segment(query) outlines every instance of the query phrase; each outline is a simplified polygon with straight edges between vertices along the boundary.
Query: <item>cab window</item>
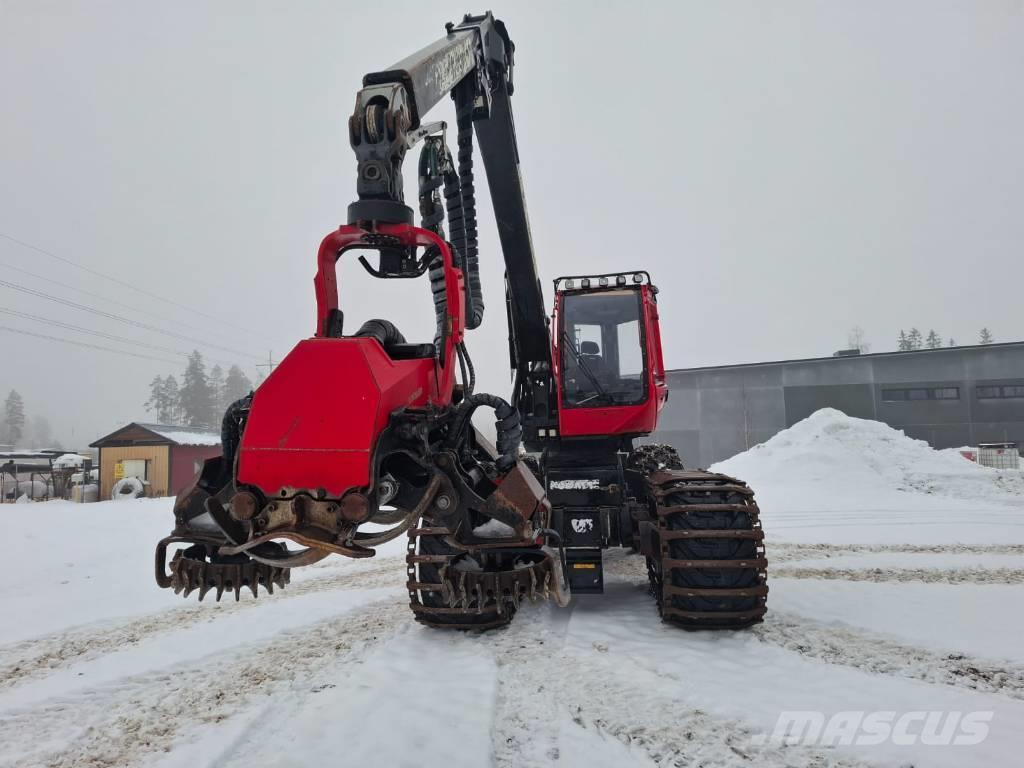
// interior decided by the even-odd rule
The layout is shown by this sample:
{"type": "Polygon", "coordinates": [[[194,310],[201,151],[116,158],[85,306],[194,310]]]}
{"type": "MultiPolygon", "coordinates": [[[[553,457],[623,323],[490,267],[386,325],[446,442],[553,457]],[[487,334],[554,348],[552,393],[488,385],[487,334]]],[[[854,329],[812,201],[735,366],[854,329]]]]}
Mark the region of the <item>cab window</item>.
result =
{"type": "Polygon", "coordinates": [[[640,293],[635,290],[614,290],[591,293],[568,293],[563,296],[559,345],[561,362],[563,405],[567,407],[594,407],[640,403],[646,399],[646,361],[644,351],[641,315],[640,293]]]}

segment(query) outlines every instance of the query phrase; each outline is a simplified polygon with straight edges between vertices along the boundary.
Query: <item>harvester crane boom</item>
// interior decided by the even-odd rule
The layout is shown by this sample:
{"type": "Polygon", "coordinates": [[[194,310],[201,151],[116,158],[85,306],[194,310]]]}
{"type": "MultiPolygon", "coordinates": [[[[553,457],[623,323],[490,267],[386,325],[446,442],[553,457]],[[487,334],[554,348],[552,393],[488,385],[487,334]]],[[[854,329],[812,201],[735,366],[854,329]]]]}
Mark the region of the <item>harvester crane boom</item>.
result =
{"type": "MultiPolygon", "coordinates": [[[[511,363],[519,381],[535,364],[550,364],[551,350],[545,306],[537,271],[519,165],[519,156],[511,104],[514,47],[503,24],[488,13],[481,16],[466,16],[460,25],[448,24],[448,35],[386,69],[365,75],[350,124],[350,139],[357,158],[357,200],[349,208],[349,222],[412,223],[412,210],[405,205],[401,169],[406,151],[419,134],[426,113],[450,92],[456,104],[459,142],[458,161],[466,236],[460,257],[467,270],[467,286],[479,285],[476,258],[475,206],[472,170],[472,131],[475,126],[505,263],[511,363]]],[[[479,293],[468,296],[467,328],[476,327],[483,312],[479,293]]],[[[458,248],[460,242],[453,222],[452,241],[458,248]]]]}

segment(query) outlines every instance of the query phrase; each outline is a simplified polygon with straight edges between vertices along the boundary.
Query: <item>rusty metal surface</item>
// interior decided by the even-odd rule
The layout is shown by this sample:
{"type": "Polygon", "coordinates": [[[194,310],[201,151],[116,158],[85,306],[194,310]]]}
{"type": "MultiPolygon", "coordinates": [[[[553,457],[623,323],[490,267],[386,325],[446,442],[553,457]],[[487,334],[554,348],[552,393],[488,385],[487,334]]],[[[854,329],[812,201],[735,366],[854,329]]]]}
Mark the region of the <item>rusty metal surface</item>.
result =
{"type": "Polygon", "coordinates": [[[546,527],[550,512],[550,506],[543,488],[525,464],[519,461],[504,477],[494,492],[487,498],[481,511],[487,517],[499,520],[513,528],[520,539],[530,538],[530,522],[537,521],[538,527],[546,527]]]}
{"type": "Polygon", "coordinates": [[[175,593],[187,597],[196,590],[201,601],[210,590],[215,591],[216,600],[220,600],[225,591],[233,593],[238,601],[243,589],[249,589],[255,598],[261,585],[271,595],[275,585],[282,588],[290,581],[289,567],[281,565],[267,565],[248,558],[235,558],[231,560],[215,562],[206,559],[209,551],[216,548],[216,542],[197,542],[190,538],[171,536],[160,541],[157,546],[155,562],[157,583],[162,587],[173,589],[175,593]],[[177,551],[171,561],[168,572],[165,567],[167,546],[173,543],[185,543],[193,545],[187,549],[177,551]]]}
{"type": "Polygon", "coordinates": [[[240,522],[248,522],[256,515],[258,503],[256,497],[251,493],[246,491],[242,491],[237,493],[233,496],[229,505],[229,511],[232,518],[240,522]]]}
{"type": "Polygon", "coordinates": [[[473,553],[461,546],[449,529],[438,525],[423,524],[410,530],[406,556],[410,605],[418,622],[437,628],[484,630],[508,624],[524,600],[554,599],[561,606],[567,605],[571,597],[561,560],[553,551],[535,545],[511,549],[506,544],[503,552],[477,550],[473,553]],[[460,567],[460,561],[471,568],[460,567]]]}
{"type": "Polygon", "coordinates": [[[452,560],[441,569],[441,590],[443,598],[451,608],[459,608],[464,611],[477,610],[493,603],[500,614],[507,604],[517,611],[522,600],[528,599],[532,602],[554,598],[561,607],[568,605],[569,593],[558,577],[559,564],[550,554],[538,551],[533,562],[529,566],[517,562],[516,567],[508,570],[492,571],[462,570],[459,566],[459,559],[452,560]]]}
{"type": "Polygon", "coordinates": [[[371,557],[375,554],[374,550],[355,545],[344,545],[312,538],[300,533],[292,531],[274,531],[251,539],[244,544],[235,546],[224,546],[220,548],[220,553],[226,555],[241,554],[246,553],[261,544],[278,539],[285,539],[307,547],[315,555],[315,559],[306,559],[302,562],[296,561],[291,567],[313,563],[332,553],[339,554],[354,558],[362,558],[371,557]]]}

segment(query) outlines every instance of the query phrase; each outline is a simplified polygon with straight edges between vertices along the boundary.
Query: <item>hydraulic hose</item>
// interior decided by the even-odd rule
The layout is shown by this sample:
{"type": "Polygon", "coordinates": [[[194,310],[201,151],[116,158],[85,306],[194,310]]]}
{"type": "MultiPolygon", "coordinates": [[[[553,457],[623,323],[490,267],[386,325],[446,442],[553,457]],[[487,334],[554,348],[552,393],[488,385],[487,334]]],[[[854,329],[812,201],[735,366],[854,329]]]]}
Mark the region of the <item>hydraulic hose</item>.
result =
{"type": "Polygon", "coordinates": [[[484,393],[469,395],[459,407],[448,438],[448,444],[454,447],[460,443],[463,434],[475,410],[481,405],[489,407],[495,410],[498,458],[495,465],[502,474],[512,468],[517,460],[519,446],[522,438],[522,426],[518,410],[500,397],[484,393]]]}
{"type": "Polygon", "coordinates": [[[251,406],[252,392],[247,395],[235,401],[228,406],[222,419],[221,428],[222,457],[220,475],[218,481],[219,488],[225,486],[230,479],[233,471],[235,457],[240,442],[241,424],[241,414],[251,406]]]}
{"type": "MultiPolygon", "coordinates": [[[[422,227],[444,237],[443,224],[445,213],[440,204],[439,188],[444,185],[450,226],[453,233],[462,232],[462,220],[461,203],[458,199],[458,178],[455,172],[450,153],[445,145],[442,137],[431,136],[426,138],[419,160],[419,205],[422,227]],[[452,213],[452,194],[460,204],[456,213],[452,213]]],[[[445,277],[442,260],[436,248],[431,247],[425,257],[429,266],[429,278],[435,314],[435,330],[434,344],[439,359],[443,354],[442,344],[447,314],[445,277]]],[[[453,245],[455,259],[459,260],[459,250],[453,245]]]]}
{"type": "Polygon", "coordinates": [[[389,321],[381,319],[372,319],[365,322],[354,335],[357,337],[367,337],[377,339],[383,348],[387,351],[393,344],[406,344],[406,339],[393,323],[389,321]]]}
{"type": "Polygon", "coordinates": [[[444,237],[443,224],[445,212],[441,207],[439,188],[444,184],[446,188],[451,176],[451,182],[457,186],[457,178],[451,160],[450,153],[440,137],[426,137],[419,159],[418,173],[419,189],[419,208],[421,216],[421,227],[444,237]]]}
{"type": "MultiPolygon", "coordinates": [[[[458,176],[463,222],[460,233],[452,224],[452,242],[458,253],[462,255],[462,265],[466,275],[467,287],[467,312],[466,329],[475,329],[482,323],[484,307],[479,269],[475,192],[473,169],[473,130],[472,123],[473,101],[465,86],[460,86],[456,93],[458,159],[458,176]]],[[[451,222],[452,203],[449,197],[449,221],[451,222]]]]}
{"type": "Polygon", "coordinates": [[[475,369],[466,347],[465,342],[461,342],[457,349],[460,361],[460,364],[463,368],[463,381],[467,396],[473,393],[475,389],[476,378],[475,369]],[[468,382],[466,375],[466,369],[468,369],[468,382]]]}

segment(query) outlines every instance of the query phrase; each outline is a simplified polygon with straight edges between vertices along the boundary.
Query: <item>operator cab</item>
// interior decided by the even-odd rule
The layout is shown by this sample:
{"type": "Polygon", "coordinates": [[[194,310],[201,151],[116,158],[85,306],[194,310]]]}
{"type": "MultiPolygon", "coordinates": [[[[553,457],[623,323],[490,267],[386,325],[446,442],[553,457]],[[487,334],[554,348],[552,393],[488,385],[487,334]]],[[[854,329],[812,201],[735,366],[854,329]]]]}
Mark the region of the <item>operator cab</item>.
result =
{"type": "Polygon", "coordinates": [[[667,397],[660,343],[656,298],[657,291],[646,272],[563,278],[556,279],[554,359],[558,375],[560,432],[563,437],[594,435],[627,435],[644,434],[653,430],[657,414],[667,397]]]}
{"type": "Polygon", "coordinates": [[[643,347],[641,297],[639,289],[625,288],[591,293],[568,293],[563,297],[561,327],[563,406],[569,408],[635,404],[644,401],[646,394],[646,361],[643,347]]]}

